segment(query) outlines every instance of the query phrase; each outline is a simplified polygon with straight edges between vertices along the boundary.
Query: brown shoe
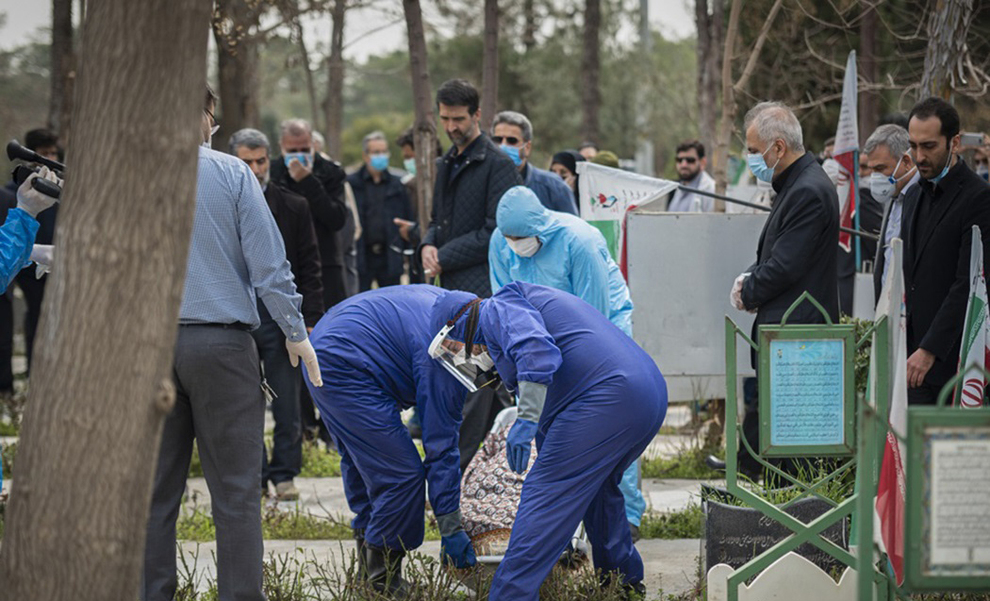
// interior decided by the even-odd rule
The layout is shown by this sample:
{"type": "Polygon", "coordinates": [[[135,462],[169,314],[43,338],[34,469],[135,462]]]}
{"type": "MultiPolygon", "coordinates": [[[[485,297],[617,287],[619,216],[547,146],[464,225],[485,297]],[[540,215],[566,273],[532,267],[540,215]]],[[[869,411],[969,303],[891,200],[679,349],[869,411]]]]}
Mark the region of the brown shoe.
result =
{"type": "Polygon", "coordinates": [[[291,501],[298,500],[299,496],[299,491],[295,486],[293,480],[289,480],[276,484],[275,488],[276,496],[279,501],[291,501]]]}

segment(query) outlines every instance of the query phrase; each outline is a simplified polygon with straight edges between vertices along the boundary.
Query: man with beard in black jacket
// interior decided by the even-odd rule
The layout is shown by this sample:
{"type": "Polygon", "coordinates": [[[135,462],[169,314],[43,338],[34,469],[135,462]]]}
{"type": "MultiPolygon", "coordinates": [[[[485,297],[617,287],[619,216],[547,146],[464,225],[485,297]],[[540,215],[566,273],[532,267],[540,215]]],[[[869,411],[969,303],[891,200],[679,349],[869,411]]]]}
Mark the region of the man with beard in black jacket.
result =
{"type": "MultiPolygon", "coordinates": [[[[523,182],[512,160],[480,130],[479,94],[472,84],[462,79],[453,79],[442,84],[436,96],[440,121],[453,145],[447,153],[439,159],[434,191],[431,221],[419,251],[427,284],[439,277],[441,286],[448,289],[468,291],[484,298],[491,295],[488,261],[489,242],[496,225],[496,210],[500,199],[507,190],[523,182]]],[[[459,439],[462,469],[467,466],[494,422],[495,415],[510,402],[504,390],[497,393],[485,388],[468,396],[464,408],[464,418],[459,439]]]]}
{"type": "Polygon", "coordinates": [[[931,405],[936,403],[939,392],[958,370],[965,318],[970,291],[970,265],[972,246],[972,226],[980,226],[985,266],[990,248],[990,185],[966,165],[960,156],[960,117],[955,107],[939,97],[930,97],[916,104],[910,114],[908,131],[911,153],[920,177],[918,193],[905,197],[902,223],[904,283],[905,287],[908,399],[910,405],[931,405]]]}
{"type": "MultiPolygon", "coordinates": [[[[307,330],[311,332],[323,314],[323,296],[321,262],[312,218],[308,204],[305,199],[270,182],[269,155],[270,147],[268,138],[256,129],[241,129],[230,137],[230,152],[247,163],[258,180],[285,244],[286,257],[290,264],[297,290],[302,296],[302,312],[307,330]]],[[[284,349],[285,337],[263,304],[258,302],[261,326],[252,332],[263,364],[265,380],[276,395],[271,404],[275,422],[271,461],[266,450],[262,449],[262,490],[267,493],[269,480],[274,486],[278,500],[298,500],[299,491],[294,485],[294,479],[301,471],[302,449],[302,431],[299,401],[301,382],[297,369],[292,366],[284,349]]]]}
{"type": "MultiPolygon", "coordinates": [[[[344,279],[346,267],[344,253],[352,243],[356,226],[352,213],[346,206],[344,186],[347,175],[339,164],[325,159],[315,151],[312,125],[303,119],[289,119],[281,123],[280,143],[281,155],[272,159],[271,178],[276,184],[305,198],[308,202],[314,222],[322,268],[324,311],[350,296],[344,279]]],[[[329,444],[329,435],[323,423],[316,418],[315,409],[307,389],[302,387],[300,397],[303,426],[307,432],[317,431],[323,441],[329,444]]]]}
{"type": "MultiPolygon", "coordinates": [[[[758,180],[771,184],[777,195],[758,243],[757,261],[737,278],[730,293],[731,302],[738,309],[756,313],[751,339],[758,341],[758,327],[765,324],[777,325],[790,306],[806,291],[821,304],[833,322],[839,319],[836,250],[839,231],[838,201],[836,188],[813,155],[805,150],[800,122],[788,107],[779,102],[763,102],[751,109],[745,118],[747,161],[750,169],[758,180]]],[[[755,451],[759,449],[759,421],[757,395],[748,393],[742,433],[755,451]]],[[[820,324],[826,318],[810,303],[805,301],[790,314],[787,324],[820,324]]],[[[756,479],[761,467],[743,447],[738,454],[738,470],[756,479]]],[[[710,456],[707,462],[713,468],[724,469],[726,463],[710,456]]],[[[793,472],[789,460],[785,460],[784,469],[793,472]]],[[[758,367],[753,353],[753,368],[758,367]]]]}

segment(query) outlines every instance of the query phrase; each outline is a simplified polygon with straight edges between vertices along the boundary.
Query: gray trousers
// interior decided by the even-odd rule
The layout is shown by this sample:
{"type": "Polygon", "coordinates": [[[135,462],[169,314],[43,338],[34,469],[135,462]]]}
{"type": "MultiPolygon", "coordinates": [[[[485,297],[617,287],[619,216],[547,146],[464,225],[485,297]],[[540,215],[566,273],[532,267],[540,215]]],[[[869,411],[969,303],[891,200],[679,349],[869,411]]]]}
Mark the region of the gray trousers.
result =
{"type": "Polygon", "coordinates": [[[176,589],[176,525],[190,464],[193,440],[197,441],[204,474],[210,491],[217,543],[217,582],[220,601],[257,601],[265,599],[262,591],[261,468],[258,455],[263,443],[264,400],[260,385],[259,357],[254,340],[247,331],[211,326],[180,326],[175,354],[174,375],[177,391],[176,406],[165,420],[148,526],[141,601],[171,601],[176,589]]]}

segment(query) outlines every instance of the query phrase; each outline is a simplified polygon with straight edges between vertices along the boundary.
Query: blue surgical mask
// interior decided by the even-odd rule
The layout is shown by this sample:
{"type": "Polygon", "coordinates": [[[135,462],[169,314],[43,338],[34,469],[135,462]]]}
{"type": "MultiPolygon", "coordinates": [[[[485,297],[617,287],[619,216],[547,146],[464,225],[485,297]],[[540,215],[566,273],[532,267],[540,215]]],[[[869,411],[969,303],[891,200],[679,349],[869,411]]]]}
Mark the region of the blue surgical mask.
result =
{"type": "Polygon", "coordinates": [[[404,169],[412,175],[416,175],[416,162],[415,158],[408,158],[403,160],[404,169]]]}
{"type": "Polygon", "coordinates": [[[779,163],[780,157],[772,167],[768,166],[765,160],[765,155],[773,146],[766,149],[763,153],[753,153],[747,155],[747,163],[749,168],[757,180],[767,183],[771,183],[774,175],[774,170],[779,163]]]}
{"type": "Polygon", "coordinates": [[[294,158],[304,167],[310,168],[312,165],[311,154],[299,152],[285,154],[283,158],[287,168],[294,158]]]}
{"type": "Polygon", "coordinates": [[[930,183],[934,186],[938,184],[941,179],[945,177],[949,170],[953,153],[950,151],[945,165],[942,171],[936,176],[930,179],[930,183]]]}
{"type": "Polygon", "coordinates": [[[370,156],[370,166],[377,171],[381,172],[387,170],[389,163],[389,156],[386,152],[386,154],[375,154],[370,156]]]}
{"type": "Polygon", "coordinates": [[[499,147],[511,158],[513,162],[517,167],[521,165],[522,159],[520,153],[519,148],[512,146],[507,145],[503,145],[499,147]]]}

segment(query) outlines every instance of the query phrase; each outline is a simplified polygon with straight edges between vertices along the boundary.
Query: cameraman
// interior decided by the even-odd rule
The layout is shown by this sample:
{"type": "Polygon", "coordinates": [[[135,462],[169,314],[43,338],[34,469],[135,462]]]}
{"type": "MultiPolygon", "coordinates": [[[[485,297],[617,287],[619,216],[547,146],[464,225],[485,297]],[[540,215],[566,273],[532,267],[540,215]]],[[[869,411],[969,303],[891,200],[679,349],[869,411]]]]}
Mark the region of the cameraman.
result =
{"type": "MultiPolygon", "coordinates": [[[[23,295],[26,306],[24,321],[25,349],[29,370],[33,353],[33,343],[39,320],[46,281],[47,277],[36,277],[34,270],[26,270],[22,273],[15,272],[14,278],[23,295]]],[[[13,381],[11,368],[14,326],[13,307],[13,289],[0,289],[0,394],[13,392],[13,381]]],[[[44,158],[58,161],[62,156],[58,136],[50,130],[39,128],[28,131],[24,138],[24,146],[44,158]]],[[[57,204],[35,216],[39,225],[35,238],[36,243],[42,245],[52,245],[58,209],[57,204]]],[[[0,188],[0,215],[16,206],[18,186],[11,180],[6,186],[0,188]]],[[[32,167],[40,166],[33,163],[32,167]]]]}

